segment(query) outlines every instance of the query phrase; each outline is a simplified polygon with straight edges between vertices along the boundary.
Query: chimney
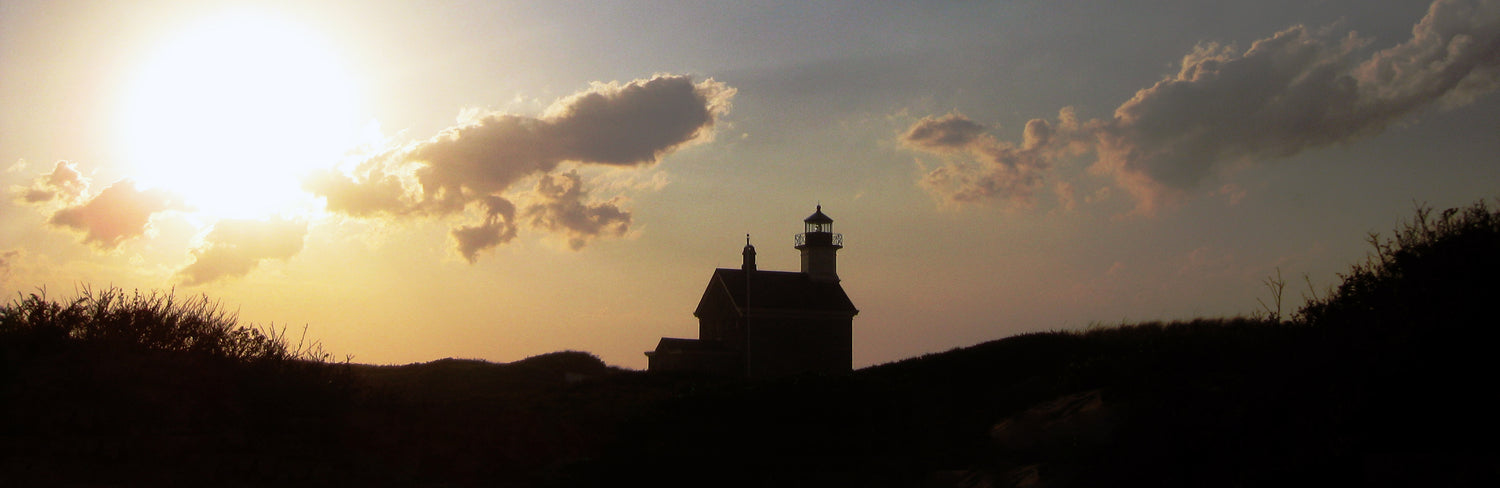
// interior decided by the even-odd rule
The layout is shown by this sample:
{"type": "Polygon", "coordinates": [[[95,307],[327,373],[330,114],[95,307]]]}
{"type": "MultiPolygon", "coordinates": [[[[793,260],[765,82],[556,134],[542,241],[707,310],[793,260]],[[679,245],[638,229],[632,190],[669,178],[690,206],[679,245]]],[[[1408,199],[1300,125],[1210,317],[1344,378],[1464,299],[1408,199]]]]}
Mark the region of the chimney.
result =
{"type": "Polygon", "coordinates": [[[754,247],[750,243],[750,235],[746,234],[746,245],[743,250],[742,255],[743,255],[742,270],[748,273],[757,270],[756,263],[756,252],[754,247]]]}

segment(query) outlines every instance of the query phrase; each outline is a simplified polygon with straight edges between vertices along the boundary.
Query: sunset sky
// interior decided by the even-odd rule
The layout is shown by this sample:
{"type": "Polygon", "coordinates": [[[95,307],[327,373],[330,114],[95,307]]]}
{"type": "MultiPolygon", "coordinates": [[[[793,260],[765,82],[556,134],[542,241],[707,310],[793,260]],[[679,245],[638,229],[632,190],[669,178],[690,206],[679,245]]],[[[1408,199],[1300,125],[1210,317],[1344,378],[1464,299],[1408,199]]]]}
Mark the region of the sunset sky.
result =
{"type": "Polygon", "coordinates": [[[693,310],[714,267],[738,267],[746,233],[757,246],[760,269],[796,270],[793,236],[818,203],[844,237],[838,271],[855,306],[856,368],[1028,332],[1256,312],[1269,275],[1287,277],[1289,303],[1337,282],[1336,274],[1366,256],[1368,232],[1387,233],[1420,203],[1446,209],[1500,194],[1500,0],[835,2],[177,1],[5,1],[0,3],[0,290],[8,299],[43,288],[54,298],[69,298],[81,286],[162,289],[217,299],[247,322],[303,328],[335,355],[364,363],[399,364],[450,357],[510,361],[557,350],[592,351],[610,364],[641,369],[659,337],[696,337],[693,310]]]}

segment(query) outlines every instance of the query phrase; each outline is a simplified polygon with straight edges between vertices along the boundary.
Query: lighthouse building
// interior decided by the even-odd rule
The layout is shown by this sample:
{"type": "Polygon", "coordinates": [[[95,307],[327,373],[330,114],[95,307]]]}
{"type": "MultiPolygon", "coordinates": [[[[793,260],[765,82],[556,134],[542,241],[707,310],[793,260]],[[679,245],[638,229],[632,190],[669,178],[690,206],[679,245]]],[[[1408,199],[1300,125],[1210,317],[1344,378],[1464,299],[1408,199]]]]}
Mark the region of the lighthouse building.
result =
{"type": "Polygon", "coordinates": [[[714,271],[694,313],[699,322],[699,339],[662,338],[654,351],[647,352],[650,372],[661,372],[765,378],[805,374],[832,374],[849,372],[852,365],[852,319],[858,312],[841,286],[837,271],[836,253],[842,248],[842,235],[833,232],[833,221],[818,209],[804,220],[804,232],[796,235],[794,246],[801,254],[801,270],[797,272],[759,270],[756,265],[756,250],[748,241],[742,252],[741,268],[721,268],[714,271]]]}

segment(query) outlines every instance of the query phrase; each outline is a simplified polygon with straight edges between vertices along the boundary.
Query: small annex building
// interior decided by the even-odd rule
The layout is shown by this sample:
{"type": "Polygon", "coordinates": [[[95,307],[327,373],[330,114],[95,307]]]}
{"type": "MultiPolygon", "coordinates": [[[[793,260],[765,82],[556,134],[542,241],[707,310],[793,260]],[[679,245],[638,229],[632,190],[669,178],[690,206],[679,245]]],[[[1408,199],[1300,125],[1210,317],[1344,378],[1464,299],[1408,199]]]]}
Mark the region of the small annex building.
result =
{"type": "Polygon", "coordinates": [[[740,269],[721,268],[714,271],[694,313],[699,322],[699,339],[662,338],[654,351],[648,351],[648,371],[705,375],[768,378],[805,374],[848,373],[852,367],[852,319],[858,312],[840,284],[836,263],[837,251],[842,248],[842,236],[833,232],[832,219],[822,213],[820,204],[814,214],[804,219],[805,232],[795,236],[794,247],[801,252],[801,272],[758,270],[755,249],[747,240],[740,269]]]}

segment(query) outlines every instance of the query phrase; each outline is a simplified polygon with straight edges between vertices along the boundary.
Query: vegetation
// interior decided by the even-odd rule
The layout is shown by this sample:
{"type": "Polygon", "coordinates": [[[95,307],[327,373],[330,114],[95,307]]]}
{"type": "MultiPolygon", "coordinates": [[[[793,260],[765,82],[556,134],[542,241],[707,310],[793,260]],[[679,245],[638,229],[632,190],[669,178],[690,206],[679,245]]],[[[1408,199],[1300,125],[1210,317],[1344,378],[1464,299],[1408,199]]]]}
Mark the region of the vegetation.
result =
{"type": "Polygon", "coordinates": [[[74,300],[63,303],[47,300],[45,290],[20,298],[0,309],[0,335],[12,345],[19,341],[33,347],[57,346],[64,342],[88,343],[115,349],[129,349],[184,353],[250,362],[303,360],[326,361],[330,356],[316,343],[290,347],[283,329],[237,326],[237,317],[203,295],[180,300],[172,293],[134,291],[129,294],[120,288],[95,289],[85,286],[74,300]]]}
{"type": "Polygon", "coordinates": [[[237,325],[236,317],[203,296],[180,300],[170,293],[127,293],[118,289],[84,289],[72,301],[51,301],[41,291],[18,299],[0,309],[0,486],[131,484],[273,484],[291,479],[332,479],[339,469],[345,423],[355,388],[348,366],[333,364],[316,343],[290,345],[283,330],[237,325]]]}
{"type": "Polygon", "coordinates": [[[1488,385],[1497,368],[1487,359],[1494,335],[1492,303],[1500,273],[1500,215],[1483,204],[1440,212],[1422,208],[1387,240],[1371,235],[1372,254],[1331,289],[1284,316],[1280,275],[1264,283],[1273,295],[1261,317],[1150,323],[1023,335],[864,369],[850,375],[755,382],[673,378],[609,367],[590,354],[569,350],[506,364],[454,359],[402,366],[335,364],[317,347],[290,346],[283,332],[241,326],[206,298],[85,290],[76,301],[55,303],[33,294],[0,311],[0,485],[52,484],[358,484],[408,486],[589,486],[650,483],[657,486],[1255,486],[1292,484],[1493,486],[1500,473],[1491,461],[1500,424],[1488,410],[1488,385]]]}
{"type": "Polygon", "coordinates": [[[1500,215],[1481,201],[1469,207],[1447,209],[1434,216],[1432,208],[1418,207],[1413,220],[1396,229],[1390,238],[1383,239],[1377,234],[1370,234],[1369,241],[1374,250],[1365,262],[1355,265],[1349,273],[1341,275],[1342,283],[1325,297],[1312,299],[1299,313],[1299,320],[1311,325],[1339,328],[1355,327],[1367,330],[1396,333],[1408,332],[1441,333],[1473,328],[1474,323],[1494,316],[1493,303],[1485,299],[1497,296],[1500,286],[1496,271],[1500,269],[1500,215]]]}

